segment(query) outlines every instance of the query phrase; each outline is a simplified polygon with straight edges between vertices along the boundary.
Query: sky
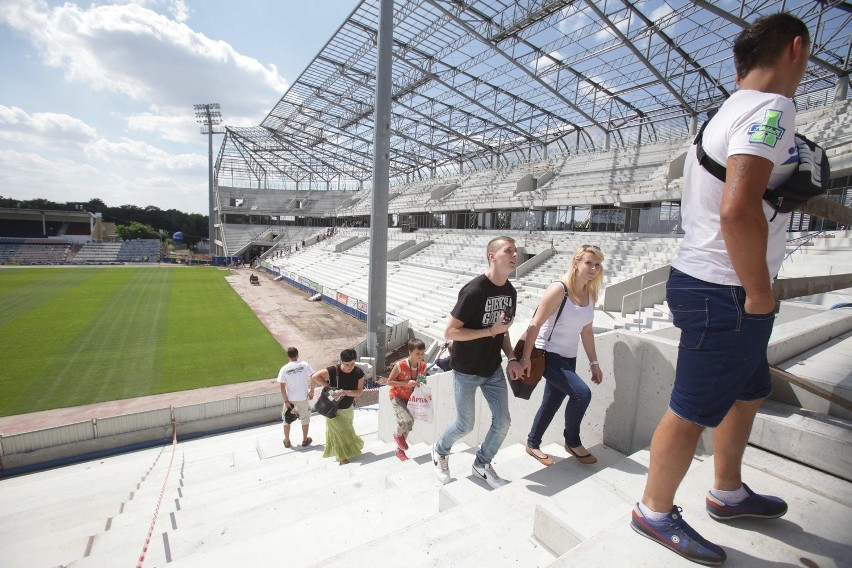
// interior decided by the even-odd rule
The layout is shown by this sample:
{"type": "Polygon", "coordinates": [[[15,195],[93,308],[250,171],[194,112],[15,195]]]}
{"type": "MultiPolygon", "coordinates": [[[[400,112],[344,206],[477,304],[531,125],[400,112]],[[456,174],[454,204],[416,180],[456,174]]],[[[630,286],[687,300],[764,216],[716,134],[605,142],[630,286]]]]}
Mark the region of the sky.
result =
{"type": "MultiPolygon", "coordinates": [[[[193,104],[219,102],[225,126],[257,126],[357,5],[359,0],[141,0],[134,2],[0,0],[0,196],[18,199],[43,198],[58,202],[101,200],[109,206],[133,205],[208,214],[208,144],[195,118],[193,104]]],[[[222,135],[214,136],[214,156],[221,145],[222,135]]]]}

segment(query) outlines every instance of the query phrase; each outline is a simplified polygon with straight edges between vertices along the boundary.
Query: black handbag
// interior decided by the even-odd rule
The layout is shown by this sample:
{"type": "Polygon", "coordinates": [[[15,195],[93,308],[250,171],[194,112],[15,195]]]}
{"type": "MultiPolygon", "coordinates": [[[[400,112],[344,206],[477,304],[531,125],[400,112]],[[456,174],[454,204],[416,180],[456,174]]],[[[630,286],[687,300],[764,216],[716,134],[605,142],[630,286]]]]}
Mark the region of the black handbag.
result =
{"type": "MultiPolygon", "coordinates": [[[[321,392],[315,406],[315,410],[320,414],[328,418],[332,419],[336,417],[338,409],[338,401],[332,397],[332,391],[331,387],[324,387],[321,392]]],[[[335,367],[335,379],[337,384],[336,367],[335,367]]]]}
{"type": "Polygon", "coordinates": [[[331,398],[332,390],[329,386],[322,389],[322,390],[315,406],[315,410],[320,414],[328,418],[335,418],[337,414],[338,408],[337,402],[331,398]]]}

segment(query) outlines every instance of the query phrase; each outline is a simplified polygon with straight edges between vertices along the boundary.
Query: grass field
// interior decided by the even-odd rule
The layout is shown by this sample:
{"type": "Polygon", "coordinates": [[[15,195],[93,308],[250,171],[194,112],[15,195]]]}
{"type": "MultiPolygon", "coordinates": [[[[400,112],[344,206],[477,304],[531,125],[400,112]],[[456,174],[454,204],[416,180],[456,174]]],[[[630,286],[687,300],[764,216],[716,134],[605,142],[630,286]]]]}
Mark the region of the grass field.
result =
{"type": "Polygon", "coordinates": [[[208,267],[187,268],[156,267],[0,269],[0,416],[253,380],[276,376],[287,355],[225,279],[227,272],[208,267]]]}

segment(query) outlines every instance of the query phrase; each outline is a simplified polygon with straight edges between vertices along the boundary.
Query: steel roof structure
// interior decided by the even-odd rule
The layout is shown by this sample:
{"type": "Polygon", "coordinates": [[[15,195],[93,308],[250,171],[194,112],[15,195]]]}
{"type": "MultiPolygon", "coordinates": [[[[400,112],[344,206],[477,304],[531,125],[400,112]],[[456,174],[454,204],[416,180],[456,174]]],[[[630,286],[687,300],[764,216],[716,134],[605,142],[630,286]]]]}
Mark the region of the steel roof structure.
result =
{"type": "MultiPolygon", "coordinates": [[[[795,100],[800,107],[821,105],[848,94],[852,32],[852,4],[838,0],[691,1],[687,0],[395,0],[390,172],[391,181],[404,181],[542,159],[552,155],[686,137],[693,120],[717,106],[735,90],[731,43],[744,26],[758,16],[785,10],[805,20],[812,34],[812,59],[795,100]]],[[[358,189],[371,179],[378,17],[378,0],[362,1],[257,127],[228,127],[216,163],[217,177],[223,185],[277,189],[358,189]]]]}

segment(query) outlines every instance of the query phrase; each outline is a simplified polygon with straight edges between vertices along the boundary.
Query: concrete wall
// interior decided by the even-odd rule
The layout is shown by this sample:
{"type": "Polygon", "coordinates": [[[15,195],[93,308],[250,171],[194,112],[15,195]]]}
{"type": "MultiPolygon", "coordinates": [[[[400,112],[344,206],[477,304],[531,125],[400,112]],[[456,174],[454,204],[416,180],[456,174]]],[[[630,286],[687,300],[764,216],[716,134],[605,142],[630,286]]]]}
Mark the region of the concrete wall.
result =
{"type": "Polygon", "coordinates": [[[516,267],[514,278],[519,278],[540,265],[552,256],[555,252],[551,247],[536,254],[531,258],[524,262],[519,266],[516,267]]]}
{"type": "Polygon", "coordinates": [[[97,455],[170,441],[173,434],[173,419],[176,426],[179,440],[182,436],[192,436],[281,420],[281,401],[279,393],[242,397],[178,407],[172,407],[113,417],[97,419],[38,431],[0,437],[0,469],[4,474],[39,466],[45,466],[91,455],[97,455]]]}
{"type": "MultiPolygon", "coordinates": [[[[637,292],[643,287],[647,288],[657,284],[667,282],[670,270],[670,266],[666,265],[650,271],[642,275],[631,278],[606,287],[603,300],[603,309],[607,311],[619,312],[624,310],[623,303],[626,296],[632,293],[637,292]]],[[[654,302],[650,303],[650,295],[648,299],[643,298],[643,305],[628,311],[625,313],[631,313],[643,308],[652,306],[654,302]]]]}

